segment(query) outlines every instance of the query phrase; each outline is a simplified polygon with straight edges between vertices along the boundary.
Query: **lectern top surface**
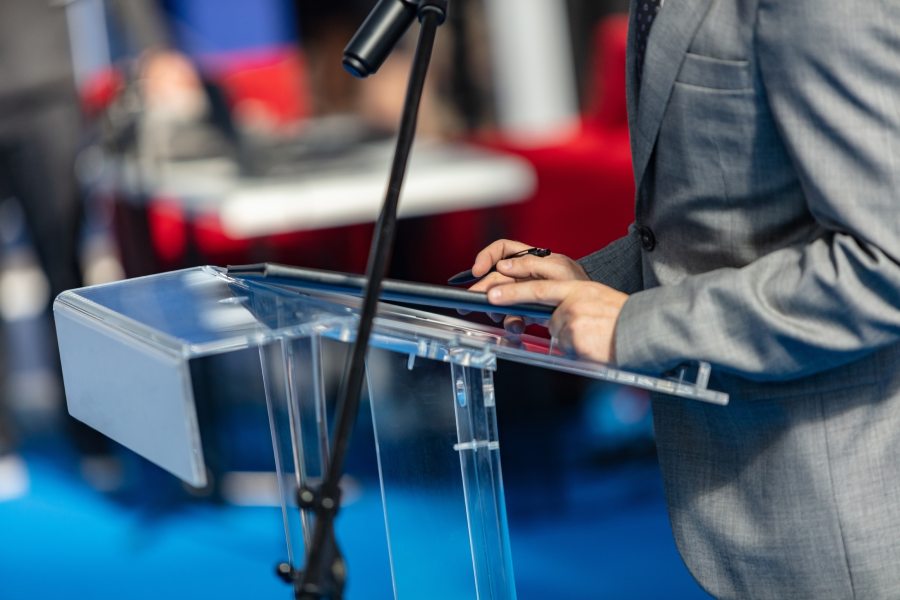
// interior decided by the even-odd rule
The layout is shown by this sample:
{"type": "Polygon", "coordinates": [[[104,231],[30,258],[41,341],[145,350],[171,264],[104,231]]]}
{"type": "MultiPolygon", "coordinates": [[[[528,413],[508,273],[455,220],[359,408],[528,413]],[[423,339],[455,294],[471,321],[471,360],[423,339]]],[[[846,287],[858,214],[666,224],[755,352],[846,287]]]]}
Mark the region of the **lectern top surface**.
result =
{"type": "MultiPolygon", "coordinates": [[[[317,335],[350,342],[355,336],[359,299],[339,294],[294,289],[290,286],[230,277],[218,267],[201,267],[64,292],[56,301],[57,310],[64,310],[129,340],[132,344],[188,359],[262,345],[278,339],[317,335]]],[[[371,345],[401,353],[492,369],[502,359],[719,404],[727,404],[727,395],[706,388],[710,365],[701,365],[692,381],[683,375],[676,380],[632,373],[614,367],[561,355],[549,340],[540,337],[511,335],[498,328],[390,304],[381,304],[371,345]]]]}
{"type": "Polygon", "coordinates": [[[209,354],[244,345],[259,345],[263,338],[280,334],[282,329],[295,329],[301,326],[339,319],[353,320],[350,309],[338,305],[305,301],[299,298],[275,301],[273,295],[264,296],[250,293],[247,287],[225,276],[222,270],[214,267],[200,267],[68,291],[58,296],[57,304],[75,309],[84,316],[101,322],[123,334],[137,337],[148,343],[189,355],[209,354]]]}

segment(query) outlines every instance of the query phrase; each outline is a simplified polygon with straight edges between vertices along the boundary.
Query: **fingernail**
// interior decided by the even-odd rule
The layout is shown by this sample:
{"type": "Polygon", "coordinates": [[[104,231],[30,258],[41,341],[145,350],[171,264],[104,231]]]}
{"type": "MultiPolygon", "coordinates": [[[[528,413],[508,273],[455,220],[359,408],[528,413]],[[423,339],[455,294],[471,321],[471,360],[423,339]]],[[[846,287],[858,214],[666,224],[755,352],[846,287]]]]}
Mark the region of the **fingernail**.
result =
{"type": "Polygon", "coordinates": [[[512,261],[507,260],[503,260],[498,263],[498,269],[505,270],[510,269],[512,266],[512,261]]]}
{"type": "Polygon", "coordinates": [[[488,295],[490,300],[499,300],[502,296],[502,292],[499,288],[495,288],[491,290],[490,291],[488,295]]]}

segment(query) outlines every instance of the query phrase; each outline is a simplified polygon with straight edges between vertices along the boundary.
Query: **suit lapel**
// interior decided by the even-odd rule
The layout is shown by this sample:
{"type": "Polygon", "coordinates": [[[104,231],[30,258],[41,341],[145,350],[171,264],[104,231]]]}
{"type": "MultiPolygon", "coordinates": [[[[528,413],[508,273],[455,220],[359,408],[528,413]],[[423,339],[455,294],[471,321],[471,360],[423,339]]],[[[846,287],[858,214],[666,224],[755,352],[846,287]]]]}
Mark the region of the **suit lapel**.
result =
{"type": "Polygon", "coordinates": [[[648,41],[642,79],[637,82],[637,70],[634,57],[634,1],[632,2],[631,19],[629,30],[628,75],[627,88],[633,165],[636,184],[639,189],[651,156],[664,113],[680,66],[699,25],[706,14],[712,0],[667,0],[654,22],[648,41]],[[640,94],[635,94],[640,84],[640,94]]]}

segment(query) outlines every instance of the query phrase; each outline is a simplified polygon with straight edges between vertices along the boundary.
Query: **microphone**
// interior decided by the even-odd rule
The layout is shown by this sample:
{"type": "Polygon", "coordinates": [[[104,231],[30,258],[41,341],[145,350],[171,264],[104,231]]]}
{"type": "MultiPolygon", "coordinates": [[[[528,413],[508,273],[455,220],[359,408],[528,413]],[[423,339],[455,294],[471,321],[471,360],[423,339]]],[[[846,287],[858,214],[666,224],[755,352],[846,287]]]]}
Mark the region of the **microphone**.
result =
{"type": "Polygon", "coordinates": [[[384,202],[373,235],[356,338],[346,365],[339,392],[331,455],[322,483],[313,488],[305,484],[297,490],[298,504],[316,514],[304,571],[295,571],[289,563],[278,568],[294,586],[295,597],[299,600],[341,599],[346,577],[346,566],[335,538],[334,522],[339,510],[339,483],[354,424],[357,420],[365,372],[365,357],[374,326],[379,296],[389,264],[394,242],[398,207],[415,135],[418,112],[438,28],[445,22],[449,0],[380,0],[345,50],[343,65],[354,76],[363,78],[375,73],[416,18],[420,18],[421,28],[413,59],[396,146],[384,202]]]}
{"type": "Polygon", "coordinates": [[[418,0],[380,0],[363,23],[344,51],[343,66],[353,77],[364,78],[375,74],[417,17],[420,4],[418,0]]]}

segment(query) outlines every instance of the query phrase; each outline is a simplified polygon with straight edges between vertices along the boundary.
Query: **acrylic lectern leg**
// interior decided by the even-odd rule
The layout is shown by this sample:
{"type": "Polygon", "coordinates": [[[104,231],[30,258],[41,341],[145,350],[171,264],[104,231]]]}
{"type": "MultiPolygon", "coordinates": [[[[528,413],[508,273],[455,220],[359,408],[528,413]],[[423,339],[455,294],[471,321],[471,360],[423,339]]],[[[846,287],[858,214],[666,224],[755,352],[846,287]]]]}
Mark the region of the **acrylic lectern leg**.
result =
{"type": "Polygon", "coordinates": [[[512,599],[516,597],[501,469],[496,413],[496,401],[492,371],[453,364],[451,368],[455,415],[458,441],[455,447],[459,456],[476,587],[479,598],[512,599]]]}
{"type": "Polygon", "coordinates": [[[296,339],[285,339],[260,347],[260,353],[267,409],[269,420],[289,563],[296,568],[302,566],[305,549],[309,547],[309,537],[311,533],[311,515],[297,506],[296,493],[299,487],[320,480],[326,468],[329,453],[328,440],[328,423],[321,339],[316,336],[296,339]]]}
{"type": "Polygon", "coordinates": [[[491,373],[391,351],[374,349],[369,352],[368,381],[395,597],[405,600],[411,598],[469,598],[507,600],[515,598],[504,505],[494,410],[491,373]]]}

